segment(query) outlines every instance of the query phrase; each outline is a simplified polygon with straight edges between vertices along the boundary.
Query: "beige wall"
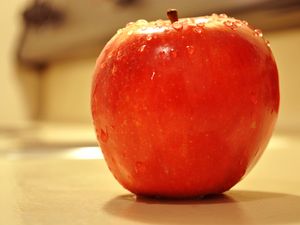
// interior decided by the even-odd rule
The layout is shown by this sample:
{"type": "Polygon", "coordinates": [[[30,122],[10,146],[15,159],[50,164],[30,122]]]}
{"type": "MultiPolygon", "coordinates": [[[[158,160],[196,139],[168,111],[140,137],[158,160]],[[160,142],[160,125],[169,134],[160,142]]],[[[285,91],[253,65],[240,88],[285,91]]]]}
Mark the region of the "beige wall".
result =
{"type": "Polygon", "coordinates": [[[278,124],[278,128],[285,129],[300,129],[300,28],[297,29],[271,33],[268,35],[271,45],[271,47],[274,53],[278,66],[280,78],[281,94],[281,107],[279,119],[278,124]]]}
{"type": "Polygon", "coordinates": [[[8,1],[0,1],[0,25],[1,29],[0,54],[0,127],[13,127],[22,125],[22,126],[28,122],[31,116],[32,110],[35,108],[33,99],[30,96],[35,96],[35,90],[33,86],[37,77],[31,73],[27,76],[23,76],[23,73],[20,74],[15,64],[15,55],[17,39],[21,30],[21,17],[20,13],[26,2],[25,0],[12,0],[8,1]],[[31,85],[31,89],[30,93],[24,90],[23,81],[20,80],[28,81],[31,85]]]}
{"type": "Polygon", "coordinates": [[[80,59],[57,63],[53,65],[43,74],[41,91],[42,101],[40,118],[47,121],[80,122],[90,122],[90,89],[93,70],[95,62],[95,57],[90,58],[80,59]]]}

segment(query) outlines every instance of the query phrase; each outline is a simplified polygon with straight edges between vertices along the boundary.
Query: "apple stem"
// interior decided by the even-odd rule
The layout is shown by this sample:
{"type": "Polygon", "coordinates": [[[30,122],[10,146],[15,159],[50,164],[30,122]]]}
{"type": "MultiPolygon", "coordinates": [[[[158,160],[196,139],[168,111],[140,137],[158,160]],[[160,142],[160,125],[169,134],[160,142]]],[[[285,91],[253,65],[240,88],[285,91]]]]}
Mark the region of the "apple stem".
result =
{"type": "Polygon", "coordinates": [[[176,22],[177,20],[178,22],[178,13],[176,9],[170,9],[167,11],[167,15],[169,19],[171,22],[172,23],[176,22]]]}

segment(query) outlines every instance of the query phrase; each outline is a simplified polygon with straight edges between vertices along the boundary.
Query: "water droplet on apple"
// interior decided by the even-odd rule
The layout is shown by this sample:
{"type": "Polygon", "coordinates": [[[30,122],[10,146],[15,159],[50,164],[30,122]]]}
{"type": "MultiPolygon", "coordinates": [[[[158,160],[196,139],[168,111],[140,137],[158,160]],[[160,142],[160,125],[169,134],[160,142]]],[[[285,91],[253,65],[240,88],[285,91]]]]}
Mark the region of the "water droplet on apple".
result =
{"type": "Polygon", "coordinates": [[[136,21],[136,24],[140,26],[144,26],[148,24],[148,21],[143,19],[140,19],[136,21]]]}
{"type": "Polygon", "coordinates": [[[158,54],[159,58],[161,59],[165,58],[166,54],[167,53],[163,50],[164,51],[160,51],[158,54]]]}
{"type": "Polygon", "coordinates": [[[118,29],[117,32],[117,34],[121,34],[123,31],[123,29],[118,29]]]}
{"type": "Polygon", "coordinates": [[[212,12],[211,17],[217,17],[219,16],[215,13],[213,13],[212,12]]]}
{"type": "Polygon", "coordinates": [[[199,34],[202,33],[203,29],[203,26],[201,26],[197,25],[193,30],[194,30],[194,32],[199,34]]]}
{"type": "Polygon", "coordinates": [[[107,142],[109,137],[107,131],[103,129],[101,129],[100,132],[100,138],[102,142],[106,143],[107,142]]]}
{"type": "Polygon", "coordinates": [[[233,30],[237,30],[238,28],[242,26],[242,22],[238,20],[234,21],[229,20],[225,21],[224,20],[223,24],[233,30]]]}
{"type": "Polygon", "coordinates": [[[135,164],[135,168],[134,168],[136,173],[144,173],[146,170],[146,166],[144,165],[145,164],[139,161],[138,160],[135,164]]]}
{"type": "Polygon", "coordinates": [[[196,24],[196,26],[203,29],[205,26],[205,22],[200,22],[196,24]]]}
{"type": "Polygon", "coordinates": [[[176,53],[175,49],[170,49],[170,55],[175,58],[176,56],[177,58],[177,51],[176,53]]]}
{"type": "Polygon", "coordinates": [[[140,29],[141,32],[143,33],[148,29],[147,26],[142,26],[140,29]]]}
{"type": "Polygon", "coordinates": [[[190,45],[186,46],[186,48],[189,54],[192,55],[194,52],[194,46],[190,45]]]}
{"type": "Polygon", "coordinates": [[[159,37],[155,34],[154,33],[152,37],[154,38],[152,39],[157,39],[159,37]]]}
{"type": "Polygon", "coordinates": [[[149,33],[146,37],[147,42],[148,41],[152,40],[152,37],[149,33]]]}
{"type": "Polygon", "coordinates": [[[243,25],[248,26],[248,22],[244,20],[242,22],[243,25]]]}
{"type": "Polygon", "coordinates": [[[163,26],[164,21],[160,19],[156,21],[155,22],[154,24],[159,27],[163,26]]]}
{"type": "Polygon", "coordinates": [[[116,74],[117,70],[117,69],[116,65],[113,65],[112,71],[112,75],[116,74]]]}
{"type": "Polygon", "coordinates": [[[232,24],[233,24],[232,21],[228,20],[222,23],[224,24],[224,25],[231,28],[232,24]]]}
{"type": "Polygon", "coordinates": [[[138,51],[141,52],[143,52],[146,46],[147,45],[142,45],[139,49],[138,51]]]}
{"type": "Polygon", "coordinates": [[[117,52],[116,60],[119,61],[121,60],[122,56],[122,52],[120,51],[117,52]]]}
{"type": "Polygon", "coordinates": [[[189,26],[196,26],[196,24],[194,18],[187,18],[186,20],[186,24],[189,26]]]}
{"type": "Polygon", "coordinates": [[[263,34],[261,30],[259,29],[255,29],[254,31],[254,35],[259,37],[263,37],[263,34]]]}
{"type": "Polygon", "coordinates": [[[203,32],[201,31],[203,31],[205,26],[205,22],[200,22],[198,23],[197,23],[195,28],[194,29],[195,32],[199,34],[203,32]]]}
{"type": "Polygon", "coordinates": [[[229,17],[225,14],[223,13],[218,15],[220,16],[218,17],[223,18],[227,18],[229,17]]]}
{"type": "Polygon", "coordinates": [[[129,36],[133,34],[133,31],[131,30],[130,29],[127,33],[129,36]]]}
{"type": "Polygon", "coordinates": [[[233,30],[237,30],[239,26],[236,22],[235,20],[233,23],[232,21],[232,25],[229,27],[233,30]]]}
{"type": "Polygon", "coordinates": [[[183,26],[182,23],[181,23],[177,21],[173,23],[172,26],[175,30],[178,30],[176,31],[182,30],[183,26]]]}
{"type": "Polygon", "coordinates": [[[238,20],[234,21],[233,24],[237,27],[241,27],[243,25],[242,21],[238,20]]]}
{"type": "Polygon", "coordinates": [[[153,80],[154,76],[155,76],[156,72],[153,71],[150,79],[153,80]]]}
{"type": "Polygon", "coordinates": [[[130,22],[126,24],[126,27],[128,27],[134,24],[134,22],[130,22]]]}
{"type": "Polygon", "coordinates": [[[267,40],[265,40],[266,45],[269,47],[270,47],[270,42],[267,40]]]}
{"type": "Polygon", "coordinates": [[[165,28],[165,33],[169,33],[173,31],[174,30],[168,27],[165,28]]]}

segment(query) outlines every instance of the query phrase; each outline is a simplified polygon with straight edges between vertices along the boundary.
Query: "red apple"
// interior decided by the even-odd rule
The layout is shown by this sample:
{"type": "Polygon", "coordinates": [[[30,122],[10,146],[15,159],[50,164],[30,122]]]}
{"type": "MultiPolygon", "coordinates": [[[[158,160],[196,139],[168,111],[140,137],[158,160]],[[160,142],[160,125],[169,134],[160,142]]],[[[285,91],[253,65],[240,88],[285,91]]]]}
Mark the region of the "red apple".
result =
{"type": "Polygon", "coordinates": [[[247,22],[228,17],[223,14],[192,18],[177,19],[175,10],[169,12],[170,21],[159,20],[152,22],[141,20],[129,24],[118,32],[106,45],[98,58],[94,75],[91,99],[93,120],[98,140],[106,161],[115,178],[127,189],[139,195],[180,198],[224,192],[229,189],[245,176],[261,156],[270,138],[277,118],[279,105],[279,88],[277,67],[269,45],[259,30],[252,29],[247,22]]]}

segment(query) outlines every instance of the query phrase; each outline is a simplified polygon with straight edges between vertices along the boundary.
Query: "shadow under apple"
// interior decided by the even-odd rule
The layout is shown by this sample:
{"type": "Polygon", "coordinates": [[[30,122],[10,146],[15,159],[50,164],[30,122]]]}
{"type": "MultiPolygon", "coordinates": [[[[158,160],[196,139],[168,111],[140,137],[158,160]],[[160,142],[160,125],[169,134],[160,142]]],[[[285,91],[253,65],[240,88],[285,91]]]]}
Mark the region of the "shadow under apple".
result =
{"type": "Polygon", "coordinates": [[[118,196],[107,202],[104,206],[104,211],[112,215],[129,220],[152,224],[232,224],[277,224],[300,223],[300,196],[279,193],[231,190],[225,194],[187,200],[166,200],[137,197],[131,194],[118,196]]]}

